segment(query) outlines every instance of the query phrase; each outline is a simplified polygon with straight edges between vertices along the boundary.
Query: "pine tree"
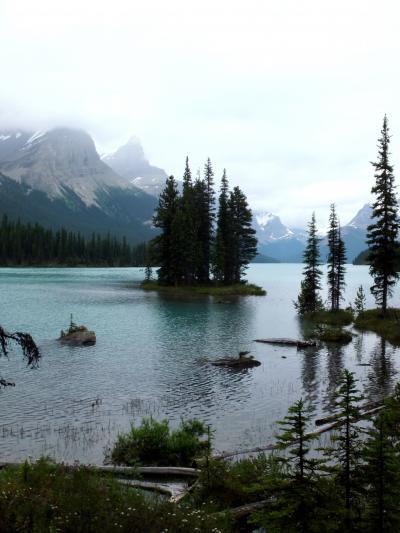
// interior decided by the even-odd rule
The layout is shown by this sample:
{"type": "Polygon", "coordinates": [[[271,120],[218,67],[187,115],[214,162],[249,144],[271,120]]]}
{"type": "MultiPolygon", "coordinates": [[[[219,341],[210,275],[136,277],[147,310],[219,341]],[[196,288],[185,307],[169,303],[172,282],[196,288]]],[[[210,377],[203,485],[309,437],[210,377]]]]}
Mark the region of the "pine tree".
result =
{"type": "Polygon", "coordinates": [[[159,204],[156,210],[153,220],[154,226],[161,229],[161,234],[154,239],[154,244],[155,258],[160,267],[158,271],[159,282],[166,284],[178,284],[178,269],[175,242],[175,236],[173,232],[174,221],[179,202],[179,198],[176,181],[172,175],[166,180],[166,186],[159,199],[159,204]]]}
{"type": "Polygon", "coordinates": [[[196,251],[198,244],[198,222],[196,218],[195,199],[195,194],[188,157],[186,157],[185,169],[183,177],[183,185],[182,196],[180,206],[183,212],[182,217],[179,217],[183,227],[178,229],[183,232],[182,237],[182,255],[181,259],[183,263],[183,273],[185,283],[191,285],[195,283],[196,279],[196,251]]]}
{"type": "Polygon", "coordinates": [[[368,430],[368,438],[364,445],[362,453],[365,463],[362,469],[362,475],[366,488],[366,497],[367,507],[365,515],[365,531],[389,533],[400,530],[400,511],[398,503],[400,496],[400,463],[399,456],[390,437],[390,414],[386,412],[381,412],[374,421],[372,428],[368,430]]]}
{"type": "Polygon", "coordinates": [[[336,213],[335,205],[331,203],[331,209],[329,221],[328,242],[329,251],[327,260],[328,270],[327,279],[328,277],[328,292],[330,303],[331,311],[337,311],[340,307],[340,302],[343,298],[343,291],[345,284],[344,278],[345,274],[345,269],[344,265],[346,260],[345,245],[341,237],[340,225],[336,213]]]}
{"type": "Polygon", "coordinates": [[[344,370],[339,380],[335,395],[335,406],[337,413],[339,425],[336,433],[332,439],[335,447],[325,449],[325,453],[330,460],[336,460],[336,463],[331,467],[331,471],[335,474],[336,481],[343,494],[343,510],[345,531],[350,531],[355,514],[360,488],[359,478],[357,476],[357,472],[361,459],[360,455],[361,445],[360,430],[357,425],[356,421],[359,417],[360,412],[358,404],[363,398],[359,393],[353,373],[347,370],[344,370]]]}
{"type": "Polygon", "coordinates": [[[322,308],[322,302],[318,292],[321,290],[321,281],[322,272],[319,268],[320,264],[319,239],[317,236],[315,213],[313,213],[312,218],[308,226],[308,236],[307,245],[303,257],[303,261],[305,265],[303,272],[303,279],[301,283],[301,287],[297,302],[295,302],[295,306],[301,316],[302,315],[315,312],[322,308]]]}
{"type": "Polygon", "coordinates": [[[232,283],[240,283],[243,275],[248,266],[249,262],[254,258],[257,252],[257,240],[255,236],[255,231],[252,226],[252,213],[248,205],[246,197],[239,187],[236,186],[230,194],[228,205],[230,233],[231,235],[227,252],[227,257],[229,257],[229,262],[227,265],[227,282],[232,283]]]}
{"type": "Polygon", "coordinates": [[[360,285],[357,291],[357,293],[354,302],[354,307],[357,314],[358,314],[364,311],[365,309],[366,302],[366,298],[364,290],[362,285],[360,285]]]}
{"type": "Polygon", "coordinates": [[[231,213],[229,209],[229,190],[228,181],[225,168],[224,170],[221,182],[217,220],[217,225],[215,243],[215,247],[213,257],[213,270],[214,278],[217,282],[221,282],[225,283],[229,281],[229,264],[231,260],[229,253],[231,246],[230,242],[232,237],[231,233],[232,227],[231,213]]]}
{"type": "Polygon", "coordinates": [[[265,511],[259,514],[259,523],[269,531],[305,532],[316,531],[312,526],[318,519],[318,508],[324,508],[323,497],[318,489],[319,471],[324,468],[325,460],[310,457],[310,445],[317,437],[307,432],[307,428],[310,424],[310,410],[301,399],[288,409],[288,414],[283,420],[278,422],[282,431],[277,437],[279,450],[286,451],[285,455],[278,455],[277,460],[283,465],[284,479],[276,479],[276,486],[272,488],[273,497],[266,507],[265,511]]]}
{"type": "Polygon", "coordinates": [[[213,188],[214,184],[214,174],[210,158],[208,158],[204,168],[205,195],[203,216],[202,217],[201,240],[203,248],[203,265],[201,275],[201,281],[207,283],[209,282],[210,267],[213,242],[213,229],[215,217],[215,193],[213,188]]]}
{"type": "Polygon", "coordinates": [[[392,294],[393,288],[399,276],[396,270],[396,240],[398,235],[399,227],[397,211],[398,203],[395,192],[393,168],[389,161],[389,146],[390,140],[388,122],[385,114],[380,138],[378,142],[378,161],[372,164],[375,169],[375,184],[372,188],[371,192],[376,195],[376,199],[372,206],[373,223],[368,227],[367,240],[369,248],[370,273],[374,281],[371,291],[375,298],[377,304],[381,309],[383,317],[385,316],[389,298],[392,294]]]}

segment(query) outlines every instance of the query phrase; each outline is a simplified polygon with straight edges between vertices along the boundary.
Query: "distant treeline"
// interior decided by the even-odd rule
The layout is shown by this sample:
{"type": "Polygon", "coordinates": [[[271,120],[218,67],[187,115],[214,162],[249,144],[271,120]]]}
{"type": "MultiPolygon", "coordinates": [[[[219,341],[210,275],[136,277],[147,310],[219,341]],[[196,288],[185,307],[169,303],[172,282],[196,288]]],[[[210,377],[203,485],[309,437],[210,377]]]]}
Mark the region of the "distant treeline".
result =
{"type": "MultiPolygon", "coordinates": [[[[354,265],[365,265],[369,264],[369,250],[367,249],[357,255],[353,262],[354,265]]],[[[400,243],[397,247],[397,259],[396,264],[397,272],[400,272],[400,243]]]]}
{"type": "Polygon", "coordinates": [[[86,238],[81,234],[68,231],[64,228],[57,230],[48,229],[38,224],[25,224],[19,221],[15,222],[11,221],[4,214],[0,227],[0,266],[126,266],[142,266],[146,264],[147,250],[147,245],[143,243],[135,246],[130,245],[124,237],[121,241],[112,235],[103,236],[93,233],[91,238],[86,238]]]}

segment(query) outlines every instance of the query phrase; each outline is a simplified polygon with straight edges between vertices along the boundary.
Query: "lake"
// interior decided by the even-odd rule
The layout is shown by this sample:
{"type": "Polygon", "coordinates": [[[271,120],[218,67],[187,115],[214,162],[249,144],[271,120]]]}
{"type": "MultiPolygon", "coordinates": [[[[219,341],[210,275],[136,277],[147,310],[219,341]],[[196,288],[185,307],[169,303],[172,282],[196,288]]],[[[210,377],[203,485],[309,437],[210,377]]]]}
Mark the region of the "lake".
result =
{"type": "MultiPolygon", "coordinates": [[[[102,464],[105,451],[114,441],[118,432],[127,430],[134,419],[137,423],[144,415],[170,419],[173,427],[183,418],[196,417],[211,425],[215,432],[215,447],[221,451],[261,445],[272,441],[276,428],[275,421],[283,418],[291,404],[302,396],[313,407],[315,418],[330,411],[335,380],[344,367],[356,371],[362,389],[371,399],[389,393],[396,381],[399,368],[399,351],[373,334],[359,334],[347,347],[327,346],[298,351],[294,348],[256,344],[253,339],[265,337],[299,337],[301,328],[292,303],[299,290],[302,264],[254,264],[248,269],[248,280],[264,287],[268,293],[266,297],[244,297],[219,303],[211,297],[179,298],[140,291],[138,284],[144,275],[142,268],[0,269],[0,324],[6,329],[30,332],[39,345],[43,356],[39,370],[28,370],[18,349],[0,360],[0,374],[17,384],[0,392],[0,458],[4,461],[14,461],[45,454],[64,461],[102,464]],[[63,347],[56,341],[61,329],[68,327],[71,312],[75,321],[97,332],[97,345],[90,347],[63,347]],[[237,354],[239,350],[248,350],[263,363],[260,367],[241,371],[211,366],[206,360],[237,354]]],[[[362,284],[367,294],[368,306],[374,306],[368,290],[371,283],[367,267],[348,265],[346,302],[353,301],[358,286],[362,284]]],[[[400,306],[398,287],[392,305],[400,306]]]]}

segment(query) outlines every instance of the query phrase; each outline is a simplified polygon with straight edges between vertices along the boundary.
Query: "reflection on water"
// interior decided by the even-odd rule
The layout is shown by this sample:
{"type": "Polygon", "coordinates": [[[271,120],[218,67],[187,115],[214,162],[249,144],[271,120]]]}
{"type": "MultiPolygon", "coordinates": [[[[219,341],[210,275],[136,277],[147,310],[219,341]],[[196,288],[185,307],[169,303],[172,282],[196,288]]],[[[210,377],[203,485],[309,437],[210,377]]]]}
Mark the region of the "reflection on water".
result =
{"type": "MultiPolygon", "coordinates": [[[[17,387],[0,393],[0,455],[3,460],[13,460],[45,453],[66,461],[102,462],[105,448],[111,445],[118,432],[127,430],[131,422],[144,416],[167,417],[176,425],[182,417],[198,417],[216,428],[215,443],[218,450],[260,445],[271,441],[276,430],[275,421],[282,418],[291,404],[302,396],[312,406],[316,418],[332,408],[332,396],[339,373],[345,367],[356,372],[362,386],[371,397],[388,394],[396,379],[399,351],[381,343],[375,335],[366,333],[357,337],[346,347],[325,346],[303,350],[287,347],[256,344],[253,339],[265,337],[297,337],[302,334],[291,302],[296,298],[301,276],[301,265],[251,265],[248,278],[268,290],[265,298],[250,297],[217,302],[211,297],[172,297],[142,292],[137,286],[144,273],[137,269],[0,269],[1,324],[8,328],[30,331],[39,342],[44,357],[39,370],[29,371],[16,351],[8,361],[1,360],[1,374],[15,380],[17,387]],[[75,348],[60,345],[54,340],[68,323],[71,312],[76,320],[97,332],[97,344],[91,347],[75,348]],[[241,350],[249,350],[263,364],[258,368],[234,371],[210,365],[208,360],[235,355],[241,350]]],[[[369,284],[368,268],[348,266],[346,299],[352,300],[360,283],[367,288],[369,284]]]]}

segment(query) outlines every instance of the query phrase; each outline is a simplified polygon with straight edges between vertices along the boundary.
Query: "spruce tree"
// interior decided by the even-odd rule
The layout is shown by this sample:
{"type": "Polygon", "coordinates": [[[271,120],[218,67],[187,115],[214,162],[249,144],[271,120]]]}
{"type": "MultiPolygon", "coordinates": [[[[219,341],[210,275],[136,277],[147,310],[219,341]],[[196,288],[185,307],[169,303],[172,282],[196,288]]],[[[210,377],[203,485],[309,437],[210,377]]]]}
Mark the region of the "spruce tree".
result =
{"type": "Polygon", "coordinates": [[[375,183],[371,191],[375,196],[375,201],[372,205],[372,223],[367,230],[367,241],[369,248],[370,274],[375,282],[370,289],[375,298],[376,303],[381,309],[382,315],[385,316],[388,304],[388,299],[392,294],[393,288],[399,276],[396,270],[396,241],[399,229],[397,209],[398,203],[395,191],[393,168],[389,161],[389,147],[390,139],[388,121],[385,114],[381,135],[378,141],[378,161],[372,164],[375,170],[375,183]]]}
{"type": "Polygon", "coordinates": [[[225,168],[224,170],[221,182],[217,220],[217,224],[213,262],[213,269],[214,279],[218,282],[224,283],[229,282],[229,264],[231,260],[230,256],[232,224],[231,213],[229,206],[229,190],[228,181],[225,168]]]}
{"type": "Polygon", "coordinates": [[[337,311],[340,307],[340,302],[343,298],[343,292],[345,285],[345,264],[346,258],[345,245],[341,235],[340,224],[336,214],[335,204],[331,204],[331,209],[329,221],[328,242],[329,251],[327,260],[328,270],[327,279],[328,277],[328,292],[330,303],[331,311],[337,311]]]}
{"type": "Polygon", "coordinates": [[[361,445],[360,430],[357,423],[360,413],[358,404],[363,398],[358,391],[354,374],[348,370],[344,370],[338,382],[335,397],[335,407],[339,424],[336,433],[332,438],[334,444],[332,448],[325,449],[325,453],[330,460],[334,459],[335,463],[330,469],[334,473],[337,485],[342,493],[343,501],[343,515],[345,531],[350,531],[358,504],[360,485],[358,470],[361,460],[361,445]]]}
{"type": "Polygon", "coordinates": [[[180,204],[183,214],[179,217],[183,227],[178,229],[183,232],[182,237],[182,255],[181,259],[183,264],[183,275],[185,283],[191,285],[195,283],[196,279],[196,254],[198,235],[198,224],[196,218],[194,186],[192,180],[191,171],[189,165],[189,159],[186,157],[185,169],[183,177],[183,185],[182,196],[180,204]]]}
{"type": "Polygon", "coordinates": [[[356,313],[358,314],[364,311],[365,310],[366,302],[366,298],[364,290],[362,285],[361,284],[358,288],[354,302],[354,308],[356,313]]]}
{"type": "Polygon", "coordinates": [[[310,223],[308,225],[308,236],[306,248],[303,255],[303,261],[305,264],[303,271],[303,279],[301,283],[301,287],[297,302],[295,302],[295,306],[301,316],[302,315],[315,312],[322,308],[322,302],[318,292],[321,290],[321,281],[322,272],[319,267],[320,265],[319,239],[317,235],[317,231],[315,213],[313,213],[310,223]]]}
{"type": "Polygon", "coordinates": [[[317,531],[314,527],[319,518],[319,509],[324,507],[323,496],[318,489],[319,471],[324,468],[324,459],[310,458],[310,445],[317,437],[307,432],[307,428],[310,424],[310,410],[301,399],[288,409],[288,415],[278,423],[282,431],[277,437],[279,451],[285,451],[285,455],[278,455],[277,459],[283,466],[284,478],[276,478],[276,484],[272,489],[273,496],[263,512],[258,514],[258,522],[269,531],[306,532],[317,531]]]}
{"type": "Polygon", "coordinates": [[[227,282],[232,283],[240,283],[243,275],[248,266],[249,262],[254,258],[257,253],[257,240],[255,236],[255,231],[252,225],[252,212],[248,205],[247,198],[240,188],[236,186],[230,194],[228,205],[229,216],[230,236],[229,245],[227,255],[229,262],[227,265],[227,282]]]}
{"type": "Polygon", "coordinates": [[[203,263],[201,271],[201,281],[205,283],[209,283],[210,268],[213,240],[213,231],[215,216],[215,193],[213,188],[214,184],[214,174],[210,158],[208,158],[204,168],[205,196],[203,204],[204,210],[201,219],[201,230],[200,228],[201,241],[203,249],[203,263]]]}
{"type": "Polygon", "coordinates": [[[154,239],[153,247],[155,254],[155,260],[160,267],[158,271],[158,276],[160,283],[167,284],[178,284],[178,267],[177,262],[179,258],[176,254],[175,237],[173,229],[177,227],[174,221],[178,207],[179,201],[179,196],[176,181],[172,175],[166,180],[166,186],[159,199],[159,203],[153,218],[154,226],[160,229],[162,233],[154,239]]]}
{"type": "Polygon", "coordinates": [[[390,414],[382,411],[375,419],[372,428],[368,430],[368,438],[364,445],[362,453],[365,463],[362,469],[362,475],[366,490],[366,512],[364,518],[365,527],[364,531],[388,533],[400,530],[400,511],[399,507],[400,491],[400,463],[399,456],[390,437],[390,414]]]}

